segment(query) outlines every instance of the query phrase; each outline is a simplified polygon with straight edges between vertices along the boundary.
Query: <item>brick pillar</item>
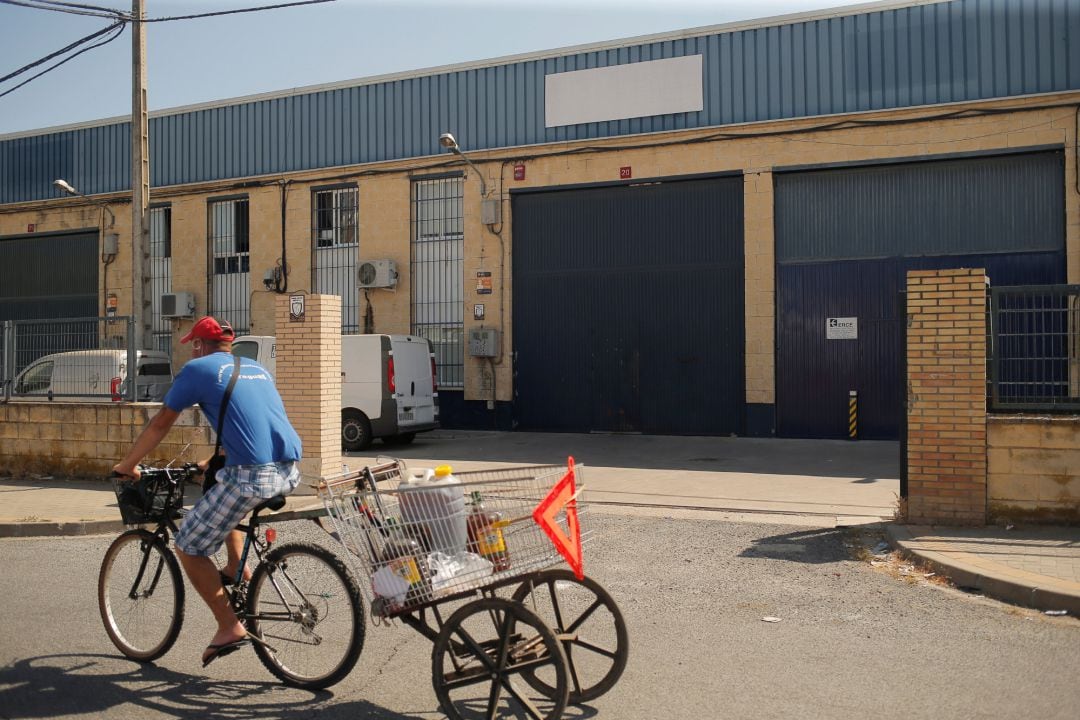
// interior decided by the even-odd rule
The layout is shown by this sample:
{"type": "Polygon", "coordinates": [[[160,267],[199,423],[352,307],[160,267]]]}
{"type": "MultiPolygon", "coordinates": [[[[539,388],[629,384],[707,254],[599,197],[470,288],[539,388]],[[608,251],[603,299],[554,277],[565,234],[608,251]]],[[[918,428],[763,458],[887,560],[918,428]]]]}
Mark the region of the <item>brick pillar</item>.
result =
{"type": "Polygon", "coordinates": [[[921,524],[985,525],[987,513],[986,428],[986,313],[987,282],[984,269],[964,270],[912,271],[907,274],[908,497],[907,508],[909,522],[921,524]]]}
{"type": "Polygon", "coordinates": [[[306,483],[341,473],[341,300],[339,296],[321,295],[305,295],[305,312],[303,321],[290,320],[290,295],[278,295],[275,308],[277,348],[276,367],[277,371],[276,382],[290,420],[300,436],[303,445],[301,468],[306,483]]]}

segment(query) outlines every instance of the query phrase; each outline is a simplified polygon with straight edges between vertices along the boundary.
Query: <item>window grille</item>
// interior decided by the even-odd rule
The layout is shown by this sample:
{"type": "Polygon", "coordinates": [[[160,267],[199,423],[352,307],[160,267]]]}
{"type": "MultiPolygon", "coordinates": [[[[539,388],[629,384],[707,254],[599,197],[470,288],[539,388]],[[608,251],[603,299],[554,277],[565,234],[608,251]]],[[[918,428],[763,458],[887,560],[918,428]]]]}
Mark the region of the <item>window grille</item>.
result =
{"type": "Polygon", "coordinates": [[[250,325],[250,270],[249,247],[249,203],[247,198],[227,198],[208,201],[208,239],[210,262],[208,297],[208,313],[218,319],[228,321],[238,335],[248,332],[250,325]]]}
{"type": "Polygon", "coordinates": [[[411,298],[412,333],[426,338],[431,342],[438,369],[439,389],[464,387],[463,296],[463,177],[455,176],[415,180],[412,185],[411,298]]]}
{"type": "Polygon", "coordinates": [[[358,189],[354,186],[349,187],[317,188],[313,190],[313,239],[312,286],[315,293],[338,295],[342,298],[342,334],[355,334],[360,332],[358,308],[357,270],[358,252],[358,189]]]}
{"type": "Polygon", "coordinates": [[[156,206],[150,208],[150,299],[152,306],[152,348],[171,353],[172,344],[170,319],[162,317],[161,298],[163,294],[172,292],[171,245],[171,206],[156,206]]]}

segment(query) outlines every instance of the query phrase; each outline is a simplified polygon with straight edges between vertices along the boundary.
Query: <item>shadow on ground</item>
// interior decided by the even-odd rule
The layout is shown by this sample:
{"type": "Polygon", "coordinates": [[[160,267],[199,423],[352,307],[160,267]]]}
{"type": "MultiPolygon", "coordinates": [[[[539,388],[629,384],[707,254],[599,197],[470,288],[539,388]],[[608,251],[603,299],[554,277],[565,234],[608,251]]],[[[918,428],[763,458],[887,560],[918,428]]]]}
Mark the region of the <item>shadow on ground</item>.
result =
{"type": "Polygon", "coordinates": [[[739,556],[746,558],[760,558],[812,564],[832,563],[852,559],[845,542],[848,530],[844,528],[826,528],[791,532],[762,538],[755,540],[751,546],[743,550],[739,556]]]}
{"type": "Polygon", "coordinates": [[[208,720],[258,720],[262,718],[354,718],[376,717],[387,720],[418,720],[423,715],[403,715],[365,701],[348,701],[325,706],[334,696],[331,691],[307,692],[287,688],[278,683],[225,681],[179,673],[150,664],[130,663],[103,655],[75,654],[42,656],[18,661],[0,670],[0,716],[13,719],[71,716],[100,716],[122,706],[131,706],[123,714],[139,716],[154,712],[169,716],[196,717],[208,720]]]}

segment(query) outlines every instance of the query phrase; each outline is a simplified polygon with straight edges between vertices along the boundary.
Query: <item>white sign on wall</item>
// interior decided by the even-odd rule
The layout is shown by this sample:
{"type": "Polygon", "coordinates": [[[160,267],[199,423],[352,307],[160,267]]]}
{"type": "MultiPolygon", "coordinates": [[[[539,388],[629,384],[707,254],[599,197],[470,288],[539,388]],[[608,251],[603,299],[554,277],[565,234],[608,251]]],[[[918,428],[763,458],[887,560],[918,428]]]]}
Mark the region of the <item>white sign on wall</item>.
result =
{"type": "Polygon", "coordinates": [[[853,340],[858,339],[858,324],[857,317],[836,317],[836,318],[826,318],[826,338],[830,340],[853,340]]]}
{"type": "Polygon", "coordinates": [[[703,110],[703,55],[686,56],[545,75],[545,125],[550,127],[687,112],[697,112],[703,110]]]}

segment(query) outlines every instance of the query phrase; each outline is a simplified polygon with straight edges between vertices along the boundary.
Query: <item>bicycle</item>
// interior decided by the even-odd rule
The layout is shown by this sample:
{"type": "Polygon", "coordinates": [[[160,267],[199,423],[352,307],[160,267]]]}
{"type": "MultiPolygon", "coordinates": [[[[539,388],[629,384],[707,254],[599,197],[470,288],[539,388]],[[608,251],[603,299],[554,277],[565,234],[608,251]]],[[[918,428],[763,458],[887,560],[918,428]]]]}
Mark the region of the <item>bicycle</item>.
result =
{"type": "MultiPolygon", "coordinates": [[[[353,669],[361,653],[365,637],[365,611],[357,583],[347,566],[329,550],[314,543],[294,542],[273,547],[277,534],[259,512],[280,510],[286,502],[282,495],[260,503],[252,512],[249,521],[236,527],[246,534],[242,559],[232,584],[223,583],[228,601],[254,641],[252,647],[267,670],[287,685],[310,690],[323,689],[340,681],[353,669]],[[252,549],[258,560],[250,581],[243,581],[243,568],[252,549]]],[[[170,535],[177,533],[177,520],[183,517],[184,485],[201,472],[195,463],[175,468],[141,468],[141,479],[113,476],[120,511],[125,525],[141,525],[119,535],[105,553],[98,580],[99,609],[107,633],[118,650],[133,661],[152,662],[165,654],[178,639],[184,618],[185,588],[177,558],[169,545],[170,535]]]]}

